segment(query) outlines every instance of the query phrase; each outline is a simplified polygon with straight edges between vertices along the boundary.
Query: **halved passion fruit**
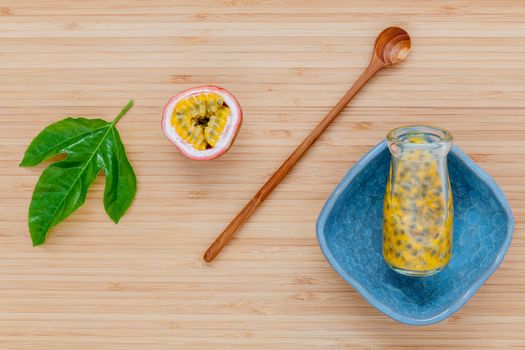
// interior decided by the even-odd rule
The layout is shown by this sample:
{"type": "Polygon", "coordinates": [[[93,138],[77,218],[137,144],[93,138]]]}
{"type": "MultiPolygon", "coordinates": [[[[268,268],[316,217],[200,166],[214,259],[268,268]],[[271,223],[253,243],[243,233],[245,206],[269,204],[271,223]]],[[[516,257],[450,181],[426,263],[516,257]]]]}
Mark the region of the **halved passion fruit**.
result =
{"type": "Polygon", "coordinates": [[[230,148],[242,122],[242,111],[238,102],[228,90],[215,86],[206,85],[185,90],[170,99],[163,109],[162,128],[166,136],[186,157],[196,160],[208,160],[216,158],[223,154],[230,148]]]}

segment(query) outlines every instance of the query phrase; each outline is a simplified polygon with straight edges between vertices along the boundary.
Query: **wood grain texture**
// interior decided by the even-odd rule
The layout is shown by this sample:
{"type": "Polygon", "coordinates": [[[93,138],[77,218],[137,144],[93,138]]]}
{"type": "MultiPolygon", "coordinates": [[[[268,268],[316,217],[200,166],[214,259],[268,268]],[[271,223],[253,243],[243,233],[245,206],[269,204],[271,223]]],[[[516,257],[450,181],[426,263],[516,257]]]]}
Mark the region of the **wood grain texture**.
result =
{"type": "Polygon", "coordinates": [[[292,349],[522,349],[525,345],[525,6],[522,1],[302,1],[181,0],[129,1],[2,0],[0,10],[0,349],[292,349]],[[451,130],[457,143],[496,179],[508,197],[517,221],[513,243],[502,266],[458,313],[440,324],[421,328],[399,325],[371,307],[329,267],[315,241],[315,222],[322,205],[349,167],[393,127],[409,123],[433,123],[451,130]],[[46,125],[71,114],[111,119],[131,97],[136,105],[118,125],[139,180],[137,198],[119,225],[114,225],[104,214],[102,202],[104,179],[100,176],[79,211],[52,231],[45,246],[32,248],[25,220],[32,190],[44,166],[26,170],[17,166],[29,141],[46,125]],[[163,103],[181,89],[204,83],[220,84],[233,92],[241,103],[246,117],[235,144],[227,154],[214,162],[190,162],[165,140],[159,125],[163,103]],[[399,24],[411,34],[413,47],[406,62],[378,73],[325,133],[232,240],[230,248],[209,266],[200,260],[206,247],[345,92],[369,62],[373,40],[381,28],[399,24]]]}

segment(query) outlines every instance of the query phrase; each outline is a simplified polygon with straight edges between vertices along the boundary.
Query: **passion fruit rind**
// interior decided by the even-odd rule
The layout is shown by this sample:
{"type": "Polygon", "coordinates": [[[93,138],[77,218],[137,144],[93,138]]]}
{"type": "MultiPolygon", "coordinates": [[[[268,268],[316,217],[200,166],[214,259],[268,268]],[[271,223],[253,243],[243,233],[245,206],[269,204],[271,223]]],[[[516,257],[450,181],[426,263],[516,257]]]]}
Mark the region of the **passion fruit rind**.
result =
{"type": "Polygon", "coordinates": [[[192,145],[195,150],[204,150],[215,147],[226,125],[231,112],[221,96],[215,93],[200,93],[182,100],[177,103],[172,113],[171,123],[178,135],[186,142],[192,145]]]}

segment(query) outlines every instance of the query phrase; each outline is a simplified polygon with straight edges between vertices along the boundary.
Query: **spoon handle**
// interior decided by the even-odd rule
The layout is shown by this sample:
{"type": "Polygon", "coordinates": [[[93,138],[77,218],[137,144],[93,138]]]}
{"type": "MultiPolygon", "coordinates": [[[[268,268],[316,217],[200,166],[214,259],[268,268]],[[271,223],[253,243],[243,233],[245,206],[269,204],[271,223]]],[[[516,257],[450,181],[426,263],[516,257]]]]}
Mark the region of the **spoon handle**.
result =
{"type": "Polygon", "coordinates": [[[368,67],[364,71],[358,79],[326,116],[322,120],[310,133],[279,168],[260,189],[209,247],[202,258],[207,262],[211,262],[219,253],[224,246],[231,240],[233,236],[243,224],[257,208],[277,186],[288,173],[337,116],[374,74],[384,67],[384,63],[374,56],[368,67]]]}

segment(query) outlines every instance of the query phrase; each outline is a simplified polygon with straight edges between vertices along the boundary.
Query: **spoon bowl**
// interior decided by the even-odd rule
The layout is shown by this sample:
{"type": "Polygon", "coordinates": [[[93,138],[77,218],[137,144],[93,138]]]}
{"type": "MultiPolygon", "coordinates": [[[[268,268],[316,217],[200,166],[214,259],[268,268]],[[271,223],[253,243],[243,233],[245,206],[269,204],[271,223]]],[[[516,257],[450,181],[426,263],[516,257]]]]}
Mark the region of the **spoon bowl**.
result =
{"type": "Polygon", "coordinates": [[[411,47],[411,41],[410,37],[406,31],[399,27],[390,27],[385,29],[378,35],[375,43],[373,59],[380,60],[383,64],[383,66],[387,66],[401,62],[407,57],[411,47]]]}

